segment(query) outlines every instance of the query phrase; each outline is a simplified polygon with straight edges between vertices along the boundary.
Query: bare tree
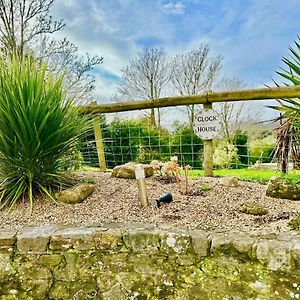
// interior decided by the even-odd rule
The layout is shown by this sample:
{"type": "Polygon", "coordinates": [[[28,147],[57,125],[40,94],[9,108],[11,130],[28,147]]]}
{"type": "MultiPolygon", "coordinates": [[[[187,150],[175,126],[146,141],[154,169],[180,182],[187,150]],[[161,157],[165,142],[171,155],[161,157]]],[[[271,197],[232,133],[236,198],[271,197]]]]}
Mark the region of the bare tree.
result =
{"type": "Polygon", "coordinates": [[[0,34],[1,49],[5,54],[16,53],[22,56],[25,51],[31,49],[31,46],[35,39],[43,34],[50,34],[62,29],[65,25],[62,20],[58,21],[54,21],[49,13],[49,11],[55,0],[0,0],[0,34]]]}
{"type": "MultiPolygon", "coordinates": [[[[213,83],[221,66],[222,56],[213,57],[209,56],[210,47],[206,44],[201,44],[198,49],[189,52],[176,55],[175,56],[172,61],[172,78],[171,80],[175,91],[181,95],[194,95],[204,93],[210,90],[213,83]]],[[[195,105],[189,105],[187,108],[188,116],[190,124],[192,127],[195,113],[195,105]]]]}
{"type": "Polygon", "coordinates": [[[50,40],[46,37],[43,37],[40,41],[40,46],[36,48],[36,52],[41,60],[46,60],[55,73],[59,74],[66,72],[68,75],[64,77],[64,83],[69,94],[82,102],[90,98],[91,94],[94,89],[95,78],[89,72],[97,65],[103,62],[103,58],[96,56],[90,56],[87,52],[84,58],[78,54],[78,48],[72,43],[65,38],[62,40],[50,40]]]}
{"type": "MultiPolygon", "coordinates": [[[[169,65],[166,55],[163,49],[152,49],[145,49],[141,52],[135,58],[131,60],[129,65],[122,69],[122,79],[115,98],[118,102],[123,100],[128,101],[138,99],[147,99],[152,100],[160,97],[163,90],[169,81],[170,78],[169,65]]],[[[150,119],[152,125],[160,127],[160,112],[158,108],[158,119],[156,123],[155,110],[151,108],[150,119]]]]}
{"type": "MultiPolygon", "coordinates": [[[[246,121],[247,117],[246,109],[247,109],[245,102],[242,101],[234,103],[226,102],[216,104],[216,109],[220,115],[221,119],[221,133],[224,138],[230,143],[232,142],[232,138],[239,129],[241,124],[246,121]]],[[[245,83],[241,80],[234,78],[231,79],[227,78],[223,78],[219,84],[218,89],[225,91],[232,91],[241,89],[245,87],[245,83]]]]}
{"type": "Polygon", "coordinates": [[[67,72],[66,81],[66,85],[73,95],[79,97],[87,96],[93,89],[94,78],[87,73],[96,65],[102,62],[103,58],[96,56],[91,57],[87,55],[85,58],[79,56],[77,47],[65,39],[61,41],[50,40],[49,36],[54,33],[63,29],[65,25],[62,20],[55,21],[50,14],[50,10],[53,5],[55,0],[0,0],[0,50],[2,55],[18,55],[22,57],[26,54],[32,55],[38,59],[47,59],[51,67],[57,72],[67,72]]]}

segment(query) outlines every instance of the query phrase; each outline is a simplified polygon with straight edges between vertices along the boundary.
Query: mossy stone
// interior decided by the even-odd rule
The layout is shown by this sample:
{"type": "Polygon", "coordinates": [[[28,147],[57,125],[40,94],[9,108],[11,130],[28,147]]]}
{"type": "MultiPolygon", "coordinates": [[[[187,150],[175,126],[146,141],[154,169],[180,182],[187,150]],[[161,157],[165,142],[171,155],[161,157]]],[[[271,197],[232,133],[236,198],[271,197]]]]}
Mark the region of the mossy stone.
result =
{"type": "Polygon", "coordinates": [[[294,230],[300,230],[300,217],[296,217],[298,218],[294,218],[290,220],[288,224],[291,229],[294,230]]]}
{"type": "Polygon", "coordinates": [[[247,203],[243,203],[240,208],[240,212],[253,215],[264,215],[268,213],[268,210],[259,204],[255,202],[245,202],[247,203]]]}

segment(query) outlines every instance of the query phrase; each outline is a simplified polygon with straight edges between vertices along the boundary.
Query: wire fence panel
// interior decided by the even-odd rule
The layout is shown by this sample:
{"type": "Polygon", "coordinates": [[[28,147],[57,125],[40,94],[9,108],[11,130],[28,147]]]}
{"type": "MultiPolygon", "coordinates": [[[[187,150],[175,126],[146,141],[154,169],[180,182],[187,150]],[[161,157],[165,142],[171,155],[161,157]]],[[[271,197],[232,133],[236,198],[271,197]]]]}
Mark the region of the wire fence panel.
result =
{"type": "MultiPolygon", "coordinates": [[[[203,141],[193,131],[188,125],[177,125],[173,130],[161,129],[157,129],[146,120],[140,121],[125,119],[115,119],[108,123],[103,117],[101,123],[101,127],[107,168],[111,169],[118,165],[133,161],[143,163],[149,163],[153,160],[158,160],[163,162],[169,161],[171,156],[177,156],[179,165],[183,166],[188,165],[195,169],[203,169],[203,141]]],[[[270,163],[272,160],[273,145],[265,145],[259,141],[257,144],[253,143],[245,133],[241,133],[238,137],[237,135],[231,144],[225,143],[223,138],[214,140],[214,168],[246,168],[253,165],[258,161],[262,163],[270,163]]],[[[90,130],[81,141],[80,146],[80,150],[84,164],[90,166],[99,167],[96,142],[93,130],[90,130]]]]}

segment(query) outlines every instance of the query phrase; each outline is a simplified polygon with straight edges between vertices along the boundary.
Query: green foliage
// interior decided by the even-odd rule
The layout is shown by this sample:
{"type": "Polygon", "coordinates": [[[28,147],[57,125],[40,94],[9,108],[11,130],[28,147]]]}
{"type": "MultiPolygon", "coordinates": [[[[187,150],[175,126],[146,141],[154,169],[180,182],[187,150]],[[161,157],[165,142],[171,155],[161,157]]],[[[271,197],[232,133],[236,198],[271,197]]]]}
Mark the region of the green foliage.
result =
{"type": "Polygon", "coordinates": [[[275,141],[274,136],[270,135],[266,137],[261,139],[253,140],[249,142],[250,162],[254,164],[257,160],[263,163],[270,163],[272,160],[272,153],[274,150],[275,145],[275,141]]]}
{"type": "Polygon", "coordinates": [[[213,187],[209,185],[200,185],[199,188],[203,191],[209,191],[213,189],[213,187]]]}
{"type": "Polygon", "coordinates": [[[103,136],[105,143],[105,149],[108,168],[111,168],[117,165],[130,161],[135,161],[139,160],[146,163],[158,158],[159,149],[159,145],[163,143],[157,129],[140,124],[139,121],[115,119],[110,124],[106,124],[103,128],[103,136]]]}
{"type": "MultiPolygon", "coordinates": [[[[290,155],[296,167],[299,167],[300,159],[299,147],[300,139],[300,103],[299,98],[286,99],[277,100],[279,105],[271,107],[282,113],[282,119],[284,120],[276,131],[277,135],[276,147],[274,152],[274,156],[280,165],[282,172],[286,172],[290,155]]],[[[300,39],[298,36],[298,41],[295,41],[295,48],[289,47],[291,54],[290,58],[283,57],[282,62],[286,65],[287,69],[282,68],[278,74],[288,81],[283,84],[288,85],[300,85],[300,39]]],[[[279,85],[275,82],[278,87],[279,85]]]]}
{"type": "Polygon", "coordinates": [[[192,128],[188,125],[178,125],[176,129],[175,133],[172,139],[172,154],[177,156],[179,161],[181,165],[189,165],[194,168],[198,168],[202,167],[202,160],[203,142],[194,132],[192,128]]]}
{"type": "Polygon", "coordinates": [[[72,99],[67,99],[62,88],[62,77],[55,79],[45,64],[37,66],[31,57],[21,60],[15,58],[5,60],[0,58],[0,140],[0,169],[2,182],[0,187],[1,197],[1,207],[8,206],[12,207],[21,198],[28,198],[32,210],[34,196],[36,192],[41,192],[51,196],[51,190],[61,185],[65,180],[66,156],[74,151],[80,133],[86,129],[87,125],[86,120],[79,116],[72,99]]]}
{"type": "Polygon", "coordinates": [[[238,165],[240,164],[239,157],[237,153],[238,151],[235,145],[229,143],[225,141],[220,141],[215,147],[213,157],[213,161],[215,166],[222,169],[226,168],[230,168],[233,165],[238,165]]]}
{"type": "Polygon", "coordinates": [[[246,165],[247,167],[248,163],[248,134],[245,132],[237,131],[237,132],[233,138],[233,144],[236,148],[237,150],[237,154],[239,158],[240,166],[242,167],[246,165]]]}
{"type": "Polygon", "coordinates": [[[87,177],[88,178],[84,178],[80,180],[80,183],[91,184],[96,184],[96,179],[95,178],[91,178],[87,177]]]}
{"type": "Polygon", "coordinates": [[[290,220],[288,224],[291,229],[294,230],[300,230],[300,217],[296,217],[298,218],[294,218],[290,220]]]}

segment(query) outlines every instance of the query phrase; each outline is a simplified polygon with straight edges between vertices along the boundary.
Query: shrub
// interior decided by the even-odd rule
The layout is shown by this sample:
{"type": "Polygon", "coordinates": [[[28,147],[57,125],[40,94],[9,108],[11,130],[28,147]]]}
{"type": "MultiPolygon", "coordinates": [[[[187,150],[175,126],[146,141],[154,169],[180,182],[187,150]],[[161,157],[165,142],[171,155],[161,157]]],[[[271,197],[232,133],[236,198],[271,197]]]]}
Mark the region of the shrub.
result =
{"type": "Polygon", "coordinates": [[[274,136],[270,135],[266,137],[261,139],[255,140],[250,141],[249,145],[250,155],[250,160],[253,164],[254,163],[259,160],[260,162],[264,163],[268,163],[272,161],[272,153],[274,149],[275,145],[275,141],[274,136]]]}
{"type": "MultiPolygon", "coordinates": [[[[300,153],[299,149],[300,137],[300,97],[296,98],[286,98],[278,100],[277,99],[278,105],[271,107],[281,112],[281,123],[279,127],[275,129],[276,137],[276,144],[273,156],[280,167],[280,170],[285,174],[288,170],[288,163],[291,158],[295,168],[300,169],[300,153]]],[[[281,72],[275,72],[288,81],[283,84],[287,86],[291,85],[300,86],[300,38],[298,35],[298,41],[295,41],[295,48],[289,47],[292,56],[288,58],[284,57],[282,60],[286,67],[281,69],[281,72]]],[[[275,82],[276,86],[280,85],[275,82]]]]}
{"type": "Polygon", "coordinates": [[[62,87],[62,77],[56,78],[48,70],[46,64],[37,65],[31,57],[20,59],[16,58],[0,59],[0,153],[0,173],[2,182],[0,188],[1,195],[0,200],[1,208],[9,205],[11,209],[20,198],[28,198],[32,210],[34,196],[39,192],[44,193],[51,197],[51,190],[60,186],[66,179],[65,172],[68,154],[73,153],[79,136],[87,127],[87,121],[78,115],[78,110],[74,107],[73,99],[67,98],[62,87]]]}
{"type": "Polygon", "coordinates": [[[168,136],[166,132],[148,126],[138,120],[114,119],[110,124],[106,124],[103,129],[104,144],[108,168],[112,168],[117,165],[130,161],[136,161],[149,163],[154,159],[165,160],[166,155],[169,156],[168,145],[168,136]]]}
{"type": "Polygon", "coordinates": [[[233,164],[240,164],[239,159],[237,152],[237,148],[232,144],[222,141],[224,142],[219,142],[216,146],[214,150],[213,159],[214,165],[220,168],[228,168],[233,164]]]}
{"type": "Polygon", "coordinates": [[[242,132],[239,130],[238,130],[233,139],[233,143],[236,148],[237,148],[237,154],[239,158],[240,164],[239,168],[240,167],[242,167],[242,168],[248,165],[248,135],[246,132],[242,132]]]}
{"type": "Polygon", "coordinates": [[[203,142],[194,132],[192,128],[188,125],[178,125],[175,132],[174,136],[172,140],[172,154],[178,156],[178,161],[179,159],[180,164],[188,164],[194,168],[198,168],[202,166],[202,160],[203,142]]]}

